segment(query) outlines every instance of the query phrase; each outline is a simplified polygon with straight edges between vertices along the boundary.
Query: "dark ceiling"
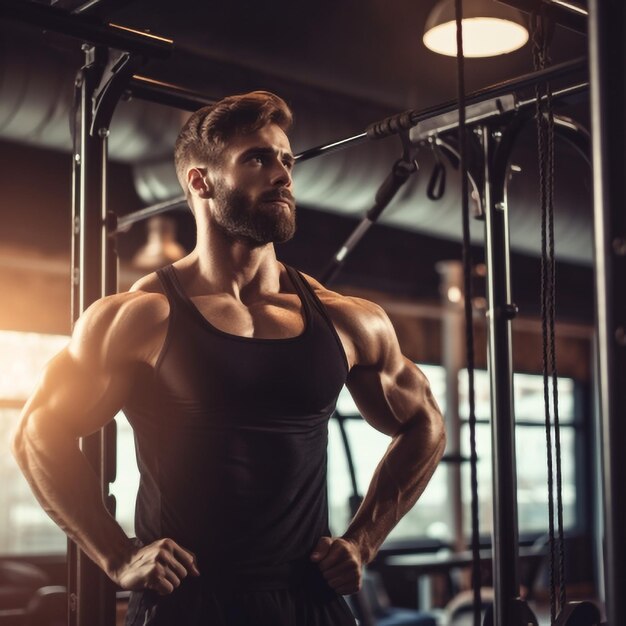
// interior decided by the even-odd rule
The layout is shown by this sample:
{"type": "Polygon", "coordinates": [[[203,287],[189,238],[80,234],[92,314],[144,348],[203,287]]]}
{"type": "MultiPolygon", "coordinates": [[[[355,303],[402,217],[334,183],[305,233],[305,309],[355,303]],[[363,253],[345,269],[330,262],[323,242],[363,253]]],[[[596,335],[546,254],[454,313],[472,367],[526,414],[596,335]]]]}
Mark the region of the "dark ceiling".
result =
{"type": "MultiPolygon", "coordinates": [[[[424,23],[436,0],[273,0],[265,2],[250,0],[211,1],[183,0],[102,0],[81,16],[111,22],[173,39],[176,48],[170,60],[149,63],[149,74],[211,95],[216,89],[216,82],[211,70],[219,67],[220,74],[227,67],[245,83],[241,87],[266,86],[268,79],[282,80],[296,91],[317,89],[358,100],[395,112],[408,108],[427,107],[456,97],[455,59],[432,53],[422,42],[424,23]]],[[[527,43],[521,50],[498,57],[466,60],[466,88],[470,91],[532,71],[531,45],[527,43]]],[[[586,36],[556,25],[551,50],[552,63],[556,63],[586,55],[586,36]]],[[[39,4],[50,5],[69,11],[86,3],[80,0],[38,0],[39,4]]]]}
{"type": "MultiPolygon", "coordinates": [[[[175,50],[170,59],[150,61],[141,73],[214,97],[255,89],[272,89],[289,99],[298,117],[299,102],[313,100],[324,104],[319,110],[338,108],[354,112],[354,128],[336,132],[362,132],[363,123],[410,108],[424,108],[456,98],[456,60],[429,52],[422,43],[423,25],[436,0],[319,0],[315,1],[271,0],[264,2],[248,0],[213,1],[103,0],[90,13],[92,19],[113,22],[175,39],[175,50]]],[[[365,282],[382,268],[374,286],[383,286],[393,274],[395,290],[420,296],[436,297],[435,260],[458,254],[458,245],[418,234],[403,235],[382,227],[367,237],[372,255],[360,250],[360,266],[345,267],[357,282],[365,282]],[[380,256],[385,249],[396,252],[385,261],[380,256]],[[408,271],[390,268],[401,266],[405,257],[408,271]],[[417,284],[432,285],[421,292],[417,284]]],[[[466,60],[466,87],[468,92],[533,71],[530,44],[515,52],[495,58],[466,60]]],[[[61,35],[6,21],[1,27],[47,48],[65,51],[78,69],[81,58],[79,42],[61,35]]],[[[553,64],[586,55],[586,36],[556,26],[551,51],[553,64]]],[[[351,219],[325,216],[323,226],[314,226],[315,220],[307,213],[305,219],[311,232],[334,231],[322,247],[325,259],[331,245],[339,244],[355,222],[351,219]]],[[[292,262],[318,269],[325,264],[314,256],[315,241],[302,239],[299,245],[311,253],[303,264],[293,248],[284,250],[292,262]]],[[[519,255],[513,268],[519,268],[521,291],[525,288],[523,276],[536,276],[538,260],[519,255]]],[[[563,271],[590,283],[591,271],[562,264],[563,271]]],[[[69,11],[83,3],[75,0],[58,0],[55,7],[69,11]]],[[[579,118],[586,118],[586,106],[574,105],[567,111],[579,118]]],[[[319,136],[319,143],[346,135],[332,136],[332,124],[319,136]]],[[[536,296],[532,288],[527,298],[531,311],[536,311],[536,296]]],[[[585,306],[582,317],[589,318],[592,310],[585,306]]],[[[570,317],[577,317],[572,300],[570,317]]]]}
{"type": "MultiPolygon", "coordinates": [[[[265,2],[246,0],[201,2],[189,0],[175,2],[158,0],[135,0],[109,17],[120,23],[174,38],[177,51],[171,63],[154,64],[153,71],[197,88],[213,82],[201,63],[190,62],[190,55],[205,61],[229,62],[252,71],[256,70],[298,83],[304,89],[315,87],[370,102],[393,111],[425,107],[455,98],[455,60],[429,51],[422,43],[424,23],[435,0],[319,0],[313,1],[273,0],[265,2]]],[[[467,87],[469,91],[532,71],[531,45],[527,45],[513,53],[494,58],[466,60],[467,87]]],[[[556,63],[586,54],[586,40],[584,36],[557,26],[552,46],[552,61],[556,63]]]]}

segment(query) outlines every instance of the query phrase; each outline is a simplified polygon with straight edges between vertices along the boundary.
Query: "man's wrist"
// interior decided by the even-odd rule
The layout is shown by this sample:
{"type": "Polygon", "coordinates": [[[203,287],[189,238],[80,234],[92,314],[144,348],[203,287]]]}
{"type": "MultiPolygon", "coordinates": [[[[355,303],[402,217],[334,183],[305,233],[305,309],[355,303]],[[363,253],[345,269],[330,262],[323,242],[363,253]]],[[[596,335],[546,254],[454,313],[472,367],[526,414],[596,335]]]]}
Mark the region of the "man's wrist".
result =
{"type": "Polygon", "coordinates": [[[115,546],[116,547],[104,556],[102,567],[106,574],[113,580],[117,582],[120,570],[131,560],[133,554],[139,549],[140,545],[136,539],[126,537],[115,546]]]}
{"type": "Polygon", "coordinates": [[[359,536],[355,533],[346,532],[341,538],[354,546],[360,557],[362,565],[366,565],[372,561],[376,555],[376,551],[369,543],[364,536],[359,536]]]}

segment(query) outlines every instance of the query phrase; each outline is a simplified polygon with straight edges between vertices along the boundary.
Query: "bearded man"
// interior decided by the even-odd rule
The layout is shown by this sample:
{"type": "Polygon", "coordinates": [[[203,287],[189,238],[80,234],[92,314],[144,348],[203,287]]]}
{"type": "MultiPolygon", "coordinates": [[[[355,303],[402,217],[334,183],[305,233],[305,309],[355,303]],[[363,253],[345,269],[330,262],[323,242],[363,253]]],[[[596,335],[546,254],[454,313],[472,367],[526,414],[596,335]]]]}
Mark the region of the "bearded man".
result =
{"type": "Polygon", "coordinates": [[[13,450],[37,497],[53,519],[122,589],[132,590],[126,625],[217,626],[341,626],[355,623],[343,597],[360,589],[362,567],[373,559],[386,536],[421,495],[443,452],[445,439],[442,417],[423,374],[402,354],[390,321],[380,307],[361,299],[342,296],[277,260],[273,244],[291,239],[296,228],[292,173],[294,160],[287,134],[293,116],[283,100],[265,91],[230,97],[194,113],[181,131],[175,149],[176,169],[197,224],[197,246],[188,256],[140,280],[129,292],[108,297],[93,304],[78,321],[70,343],[48,366],[43,379],[25,407],[13,450]],[[362,504],[342,537],[329,533],[326,487],[327,424],[345,383],[367,423],[393,438],[376,471],[362,504]],[[136,539],[129,538],[103,505],[98,480],[80,451],[77,440],[101,428],[123,408],[134,430],[141,478],[136,507],[136,539]]]}

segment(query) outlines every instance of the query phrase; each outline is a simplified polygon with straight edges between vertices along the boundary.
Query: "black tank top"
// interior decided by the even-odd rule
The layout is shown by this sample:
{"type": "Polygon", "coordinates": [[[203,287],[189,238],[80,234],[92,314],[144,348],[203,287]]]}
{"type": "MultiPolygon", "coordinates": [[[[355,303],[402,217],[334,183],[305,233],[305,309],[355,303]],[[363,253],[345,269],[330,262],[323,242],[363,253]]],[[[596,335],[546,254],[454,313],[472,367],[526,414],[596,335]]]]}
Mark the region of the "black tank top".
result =
{"type": "Polygon", "coordinates": [[[232,567],[272,566],[307,558],[320,536],[329,534],[326,482],[327,425],[348,372],[346,356],[334,326],[308,282],[294,268],[285,268],[301,300],[305,323],[304,331],[296,337],[283,339],[246,338],[221,331],[208,322],[185,293],[172,266],[158,272],[171,309],[166,339],[156,366],[141,371],[131,398],[124,410],[134,430],[140,478],[135,521],[137,538],[145,544],[167,536],[196,553],[200,570],[219,568],[223,562],[232,567]]]}

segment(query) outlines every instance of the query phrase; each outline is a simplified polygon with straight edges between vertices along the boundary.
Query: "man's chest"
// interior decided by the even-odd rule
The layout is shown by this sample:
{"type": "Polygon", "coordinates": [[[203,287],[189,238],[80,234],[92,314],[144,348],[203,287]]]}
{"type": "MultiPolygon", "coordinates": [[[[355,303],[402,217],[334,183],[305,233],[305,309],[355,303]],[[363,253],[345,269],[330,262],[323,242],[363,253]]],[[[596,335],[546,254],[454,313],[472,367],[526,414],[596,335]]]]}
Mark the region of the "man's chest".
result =
{"type": "Polygon", "coordinates": [[[304,331],[306,324],[306,316],[302,304],[296,295],[280,294],[245,303],[226,295],[214,295],[200,296],[191,298],[191,303],[208,323],[222,332],[242,337],[262,339],[281,339],[299,336],[304,331]]]}
{"type": "MultiPolygon", "coordinates": [[[[196,319],[202,318],[210,327],[228,335],[245,338],[279,340],[298,337],[304,333],[312,313],[310,304],[308,314],[302,299],[297,294],[281,293],[244,303],[224,294],[216,294],[189,297],[187,304],[196,319]]],[[[149,350],[150,356],[145,360],[152,365],[156,363],[167,336],[169,325],[168,319],[172,313],[170,309],[164,316],[159,332],[155,334],[153,349],[149,350]]],[[[333,321],[331,311],[327,311],[328,319],[323,321],[324,325],[330,323],[336,330],[350,366],[354,363],[355,348],[348,333],[333,321]]],[[[319,312],[314,313],[319,316],[319,312]]]]}

